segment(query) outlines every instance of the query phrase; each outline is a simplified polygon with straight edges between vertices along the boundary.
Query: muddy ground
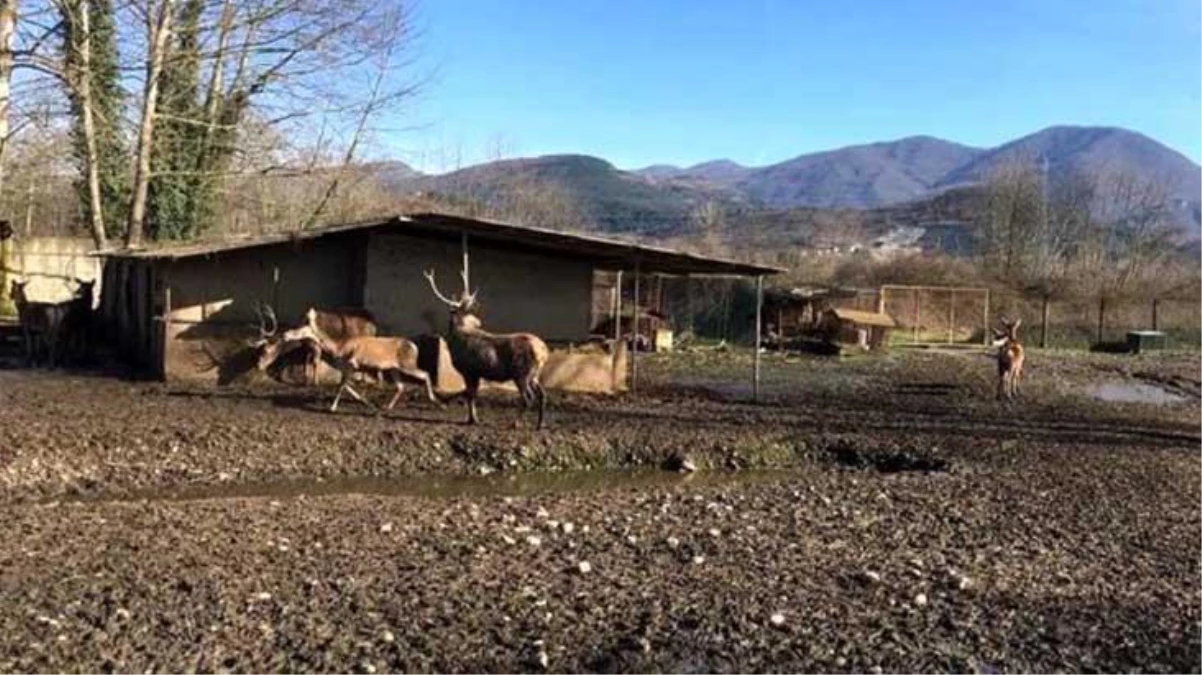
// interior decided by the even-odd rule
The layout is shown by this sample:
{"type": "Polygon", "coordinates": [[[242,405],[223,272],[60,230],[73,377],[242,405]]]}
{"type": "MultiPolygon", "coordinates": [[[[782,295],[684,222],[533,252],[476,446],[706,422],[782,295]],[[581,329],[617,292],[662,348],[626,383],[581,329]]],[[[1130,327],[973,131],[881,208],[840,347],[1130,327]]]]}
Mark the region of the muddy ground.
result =
{"type": "Polygon", "coordinates": [[[378,415],[347,402],[337,415],[324,412],[329,393],[280,388],[194,389],[97,375],[0,372],[0,671],[37,671],[432,671],[814,671],[1011,670],[1200,671],[1200,534],[1198,354],[1135,357],[1033,354],[1021,402],[1001,405],[991,398],[991,362],[978,354],[921,353],[836,361],[764,359],[763,405],[747,403],[748,355],[692,354],[644,361],[641,393],[617,398],[556,396],[548,432],[510,428],[518,409],[504,397],[483,403],[481,428],[462,427],[463,409],[409,400],[404,408],[378,415]],[[1087,393],[1098,383],[1151,385],[1180,397],[1171,405],[1099,401],[1087,393]],[[702,470],[689,477],[659,471],[661,463],[686,458],[702,470]]]}

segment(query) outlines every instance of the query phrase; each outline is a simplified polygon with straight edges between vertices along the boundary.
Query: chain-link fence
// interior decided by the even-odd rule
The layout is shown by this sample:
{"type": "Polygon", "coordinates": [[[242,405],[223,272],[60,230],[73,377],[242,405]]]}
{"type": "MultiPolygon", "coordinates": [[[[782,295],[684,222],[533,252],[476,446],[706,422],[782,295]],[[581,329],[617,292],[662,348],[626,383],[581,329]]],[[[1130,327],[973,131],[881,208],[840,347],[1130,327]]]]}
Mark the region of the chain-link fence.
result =
{"type": "Polygon", "coordinates": [[[990,312],[990,290],[983,288],[967,287],[917,286],[886,285],[881,287],[879,298],[878,309],[893,318],[897,325],[892,334],[891,344],[900,345],[980,345],[986,343],[987,329],[992,319],[990,312]]]}

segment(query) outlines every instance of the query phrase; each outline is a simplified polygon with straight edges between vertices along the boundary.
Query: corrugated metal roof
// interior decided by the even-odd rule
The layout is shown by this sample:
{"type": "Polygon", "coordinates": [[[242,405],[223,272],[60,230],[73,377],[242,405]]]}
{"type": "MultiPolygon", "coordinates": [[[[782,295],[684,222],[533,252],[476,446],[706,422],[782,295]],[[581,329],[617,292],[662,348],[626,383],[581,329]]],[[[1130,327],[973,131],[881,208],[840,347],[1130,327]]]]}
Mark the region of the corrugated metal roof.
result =
{"type": "Polygon", "coordinates": [[[305,230],[176,245],[165,245],[142,249],[103,251],[95,255],[124,259],[173,260],[214,254],[226,251],[308,240],[337,234],[378,228],[408,234],[467,234],[471,240],[499,243],[591,260],[603,268],[631,270],[637,264],[646,273],[744,276],[772,275],[782,273],[785,269],[728,259],[697,255],[667,248],[627,242],[599,236],[564,232],[510,223],[435,213],[418,213],[389,218],[334,225],[305,230]]]}
{"type": "Polygon", "coordinates": [[[857,310],[840,308],[832,308],[831,310],[841,320],[849,321],[858,324],[892,328],[896,326],[892,317],[887,314],[857,310]]]}

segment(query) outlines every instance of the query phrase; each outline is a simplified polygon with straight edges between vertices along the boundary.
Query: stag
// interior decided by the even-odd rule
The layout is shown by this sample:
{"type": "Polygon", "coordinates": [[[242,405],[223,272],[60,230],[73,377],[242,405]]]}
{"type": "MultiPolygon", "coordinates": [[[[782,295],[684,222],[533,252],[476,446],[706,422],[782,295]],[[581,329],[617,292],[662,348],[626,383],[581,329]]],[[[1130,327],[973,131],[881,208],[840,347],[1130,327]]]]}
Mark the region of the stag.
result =
{"type": "Polygon", "coordinates": [[[306,324],[285,332],[277,338],[278,324],[270,307],[264,305],[260,310],[260,338],[257,344],[262,347],[258,361],[258,369],[265,370],[285,351],[280,345],[299,343],[313,345],[330,358],[341,374],[340,386],[330,408],[331,413],[336,411],[344,391],[367,406],[375,406],[350,384],[356,375],[373,373],[393,383],[397,391],[385,409],[392,409],[404,392],[404,379],[424,384],[429,401],[437,403],[428,374],[417,366],[419,349],[413,342],[399,337],[355,336],[339,339],[331,337],[320,327],[317,310],[311,308],[306,313],[306,324]]]}
{"type": "Polygon", "coordinates": [[[1021,318],[1011,322],[1002,317],[1001,322],[1001,328],[993,330],[994,338],[993,346],[997,347],[998,375],[997,398],[1013,399],[1017,395],[1024,365],[1025,351],[1017,336],[1018,329],[1022,322],[1021,318]]]}
{"type": "Polygon", "coordinates": [[[45,351],[48,364],[52,369],[56,365],[60,328],[69,310],[70,302],[60,303],[53,303],[30,301],[25,290],[27,283],[14,280],[11,284],[11,296],[17,309],[23,336],[27,365],[32,366],[36,365],[39,353],[45,351]]]}
{"type": "Polygon", "coordinates": [[[468,424],[478,424],[476,401],[481,381],[514,382],[522,397],[524,412],[537,402],[538,410],[537,429],[543,429],[546,405],[546,395],[540,380],[541,371],[547,360],[549,351],[543,340],[531,333],[492,334],[482,330],[480,320],[476,313],[476,292],[469,292],[466,273],[461,272],[464,288],[458,299],[450,299],[438,290],[433,269],[423,272],[435,296],[451,309],[448,334],[446,339],[453,365],[465,380],[465,395],[468,407],[468,424]]]}
{"type": "MultiPolygon", "coordinates": [[[[357,308],[340,308],[338,309],[311,309],[315,314],[315,325],[320,331],[334,340],[339,341],[354,337],[376,337],[377,327],[374,316],[368,310],[357,308]]],[[[284,354],[299,346],[306,349],[304,364],[305,379],[311,385],[316,384],[317,366],[321,358],[322,351],[316,340],[269,340],[269,336],[262,336],[257,346],[261,346],[260,360],[270,364],[284,354]]],[[[276,325],[274,314],[271,315],[271,324],[276,325]]],[[[261,326],[263,308],[260,308],[261,326]]]]}

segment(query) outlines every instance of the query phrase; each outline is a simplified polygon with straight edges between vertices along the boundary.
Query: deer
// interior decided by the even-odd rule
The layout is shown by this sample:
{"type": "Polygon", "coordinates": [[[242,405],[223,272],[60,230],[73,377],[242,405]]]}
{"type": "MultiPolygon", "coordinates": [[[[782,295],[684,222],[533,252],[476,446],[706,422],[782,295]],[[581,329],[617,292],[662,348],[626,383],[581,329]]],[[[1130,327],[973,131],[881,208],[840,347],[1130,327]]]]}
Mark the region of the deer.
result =
{"type": "Polygon", "coordinates": [[[1025,351],[1017,336],[1018,329],[1022,322],[1021,318],[1011,322],[1001,317],[1001,328],[993,331],[994,338],[993,346],[997,348],[998,374],[997,399],[1012,399],[1017,395],[1024,365],[1025,351]]]}
{"type": "Polygon", "coordinates": [[[11,296],[18,311],[19,322],[22,329],[27,365],[32,366],[36,365],[39,353],[45,351],[49,367],[53,368],[56,364],[61,325],[68,313],[70,301],[63,303],[53,303],[30,301],[25,290],[27,283],[13,280],[10,287],[11,296]]]}
{"type": "MultiPolygon", "coordinates": [[[[448,298],[438,288],[433,269],[423,273],[436,297],[450,308],[449,329],[446,339],[453,366],[464,377],[468,414],[467,425],[478,424],[476,401],[481,381],[502,382],[512,381],[517,387],[523,401],[523,413],[537,403],[538,409],[537,429],[544,429],[546,394],[539,378],[549,355],[548,347],[542,339],[530,333],[493,334],[483,330],[481,321],[476,313],[478,292],[469,292],[466,270],[460,270],[464,289],[457,299],[448,298]]],[[[513,422],[516,427],[520,421],[520,417],[513,422]]]]}
{"type": "MultiPolygon", "coordinates": [[[[319,309],[311,308],[315,313],[315,326],[331,339],[340,340],[352,337],[373,337],[377,335],[377,326],[374,315],[365,309],[356,308],[319,309]]],[[[321,358],[322,351],[316,340],[301,340],[298,345],[306,349],[304,374],[308,385],[316,385],[317,373],[317,366],[321,358]]],[[[272,362],[281,355],[292,350],[286,347],[296,346],[296,341],[285,340],[270,343],[279,352],[272,355],[264,353],[260,357],[268,357],[268,363],[272,362]]],[[[272,318],[274,324],[274,314],[272,318]]]]}
{"type": "Polygon", "coordinates": [[[257,342],[262,348],[257,365],[260,371],[265,370],[284,352],[280,345],[299,342],[317,345],[320,352],[329,356],[342,375],[340,385],[329,410],[336,412],[343,393],[348,393],[357,400],[370,407],[376,407],[350,384],[356,375],[362,373],[375,373],[394,384],[396,391],[386,408],[391,411],[403,393],[406,379],[424,384],[428,399],[435,403],[441,403],[434,393],[429,375],[418,367],[418,348],[413,342],[401,337],[358,336],[336,339],[328,335],[320,326],[317,309],[311,308],[305,313],[306,321],[302,326],[285,332],[276,339],[278,323],[270,306],[260,306],[260,337],[257,342]]]}
{"type": "Polygon", "coordinates": [[[75,279],[79,287],[74,298],[66,302],[66,308],[59,331],[59,341],[77,358],[85,356],[91,340],[91,330],[94,296],[95,281],[86,281],[75,279]]]}

